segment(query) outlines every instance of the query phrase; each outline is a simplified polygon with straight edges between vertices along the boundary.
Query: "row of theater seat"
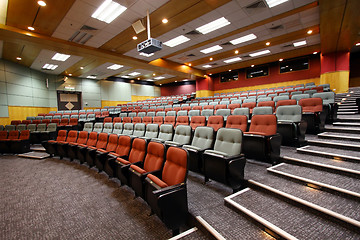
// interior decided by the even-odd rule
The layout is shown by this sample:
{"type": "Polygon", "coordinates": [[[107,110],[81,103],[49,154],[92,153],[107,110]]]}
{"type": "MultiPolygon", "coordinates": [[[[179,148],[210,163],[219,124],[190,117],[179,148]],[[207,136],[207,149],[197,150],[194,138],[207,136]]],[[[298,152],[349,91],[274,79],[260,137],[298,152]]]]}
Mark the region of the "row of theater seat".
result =
{"type": "Polygon", "coordinates": [[[28,130],[24,130],[20,131],[16,130],[11,130],[13,131],[0,131],[0,153],[22,153],[29,152],[30,150],[30,143],[29,139],[30,135],[30,131],[28,130]]]}

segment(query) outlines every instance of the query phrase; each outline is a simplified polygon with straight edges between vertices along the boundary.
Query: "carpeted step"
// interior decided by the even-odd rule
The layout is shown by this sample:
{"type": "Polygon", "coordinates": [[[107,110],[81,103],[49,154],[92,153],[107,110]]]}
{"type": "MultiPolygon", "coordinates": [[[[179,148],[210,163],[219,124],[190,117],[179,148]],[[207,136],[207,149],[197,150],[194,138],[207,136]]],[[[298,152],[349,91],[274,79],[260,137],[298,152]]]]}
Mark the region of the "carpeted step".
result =
{"type": "Polygon", "coordinates": [[[308,145],[303,147],[297,148],[297,152],[304,153],[319,156],[337,159],[340,160],[345,160],[349,161],[358,162],[360,165],[360,152],[358,151],[348,150],[344,149],[340,149],[329,147],[312,146],[308,145]]]}
{"type": "Polygon", "coordinates": [[[319,134],[318,133],[318,138],[329,139],[345,140],[352,141],[360,142],[360,138],[359,134],[344,133],[332,132],[324,132],[319,134]]]}
{"type": "Polygon", "coordinates": [[[344,139],[345,140],[334,140],[316,139],[308,139],[307,141],[309,145],[313,146],[328,147],[326,148],[330,147],[334,148],[341,149],[356,151],[360,151],[360,143],[354,142],[349,141],[344,139]]]}
{"type": "Polygon", "coordinates": [[[242,191],[230,196],[225,199],[226,204],[235,209],[246,214],[254,220],[263,225],[265,229],[268,229],[275,234],[276,238],[293,239],[343,239],[356,237],[360,237],[358,233],[350,230],[339,223],[331,221],[309,211],[308,210],[285,201],[281,201],[279,198],[265,192],[253,189],[247,188],[242,191]]]}
{"type": "Polygon", "coordinates": [[[51,156],[48,153],[40,151],[32,151],[30,152],[25,153],[21,154],[18,154],[18,157],[28,158],[41,160],[47,158],[51,156]]]}
{"type": "Polygon", "coordinates": [[[342,127],[340,126],[351,127],[360,127],[360,120],[359,118],[359,122],[335,122],[334,121],[333,126],[338,126],[342,127]]]}
{"type": "Polygon", "coordinates": [[[267,169],[270,173],[307,184],[313,185],[317,187],[324,188],[330,191],[338,192],[338,193],[358,198],[357,201],[359,201],[360,197],[360,179],[334,173],[323,171],[311,168],[286,163],[283,163],[267,169]]]}
{"type": "Polygon", "coordinates": [[[326,125],[325,127],[325,131],[332,132],[350,133],[353,133],[360,134],[360,127],[346,127],[342,126],[342,127],[326,125]]]}
{"type": "Polygon", "coordinates": [[[204,240],[209,239],[209,236],[208,236],[199,229],[196,227],[194,227],[177,235],[169,239],[170,240],[179,240],[177,239],[186,240],[198,240],[196,239],[204,240]]]}

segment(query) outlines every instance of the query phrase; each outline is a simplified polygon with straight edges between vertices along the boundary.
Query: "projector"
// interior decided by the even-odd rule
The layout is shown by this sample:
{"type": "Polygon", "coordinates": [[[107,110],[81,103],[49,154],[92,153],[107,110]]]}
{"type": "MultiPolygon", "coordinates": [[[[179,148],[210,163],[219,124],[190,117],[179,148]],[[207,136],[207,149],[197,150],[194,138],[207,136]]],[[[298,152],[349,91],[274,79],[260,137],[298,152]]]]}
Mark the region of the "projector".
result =
{"type": "Polygon", "coordinates": [[[138,44],[137,47],[138,52],[142,52],[148,54],[149,54],[153,53],[162,49],[162,42],[156,39],[150,38],[138,44]]]}

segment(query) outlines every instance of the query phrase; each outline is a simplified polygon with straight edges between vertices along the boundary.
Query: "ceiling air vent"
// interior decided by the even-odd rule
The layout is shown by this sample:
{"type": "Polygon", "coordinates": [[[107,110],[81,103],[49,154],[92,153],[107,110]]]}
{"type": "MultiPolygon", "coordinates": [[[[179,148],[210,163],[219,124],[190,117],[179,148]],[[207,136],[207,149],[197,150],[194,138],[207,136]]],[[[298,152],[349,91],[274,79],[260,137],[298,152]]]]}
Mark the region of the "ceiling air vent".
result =
{"type": "Polygon", "coordinates": [[[225,43],[220,44],[223,46],[233,45],[229,42],[225,42],[225,43]]]}
{"type": "Polygon", "coordinates": [[[189,54],[186,56],[190,57],[194,57],[195,55],[193,54],[189,54]]]}
{"type": "Polygon", "coordinates": [[[80,30],[89,31],[94,31],[99,30],[95,28],[87,25],[83,25],[80,29],[80,30]]]}
{"type": "Polygon", "coordinates": [[[186,35],[198,35],[201,33],[195,30],[192,31],[191,31],[185,34],[186,35]]]}
{"type": "Polygon", "coordinates": [[[293,46],[293,44],[289,44],[282,46],[282,48],[294,47],[293,46]]]}
{"type": "Polygon", "coordinates": [[[81,44],[85,44],[88,40],[92,38],[98,29],[95,28],[87,25],[83,25],[79,30],[80,31],[75,31],[71,37],[67,40],[81,44]]]}
{"type": "Polygon", "coordinates": [[[180,61],[184,62],[188,60],[188,57],[184,56],[177,59],[181,60],[180,61]]]}
{"type": "Polygon", "coordinates": [[[273,31],[281,30],[285,28],[284,27],[283,25],[279,25],[275,26],[268,28],[273,31]]]}
{"type": "Polygon", "coordinates": [[[260,0],[260,1],[253,2],[253,3],[245,7],[244,10],[250,15],[256,14],[261,12],[268,7],[266,5],[264,2],[265,1],[260,0]]]}
{"type": "Polygon", "coordinates": [[[249,55],[246,55],[242,56],[242,58],[249,58],[251,56],[249,55]]]}

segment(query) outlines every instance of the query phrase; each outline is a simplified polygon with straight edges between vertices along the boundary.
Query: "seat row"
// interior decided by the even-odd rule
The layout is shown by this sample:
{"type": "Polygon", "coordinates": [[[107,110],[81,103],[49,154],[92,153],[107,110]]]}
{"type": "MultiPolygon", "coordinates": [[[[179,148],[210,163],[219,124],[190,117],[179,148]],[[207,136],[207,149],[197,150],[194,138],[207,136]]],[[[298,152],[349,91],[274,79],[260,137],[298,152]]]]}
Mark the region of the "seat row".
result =
{"type": "Polygon", "coordinates": [[[22,153],[29,152],[30,150],[30,143],[29,139],[30,135],[30,131],[28,130],[21,130],[23,131],[13,130],[8,132],[4,130],[0,131],[0,153],[22,153]]]}

